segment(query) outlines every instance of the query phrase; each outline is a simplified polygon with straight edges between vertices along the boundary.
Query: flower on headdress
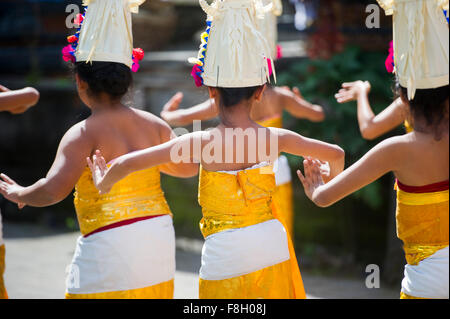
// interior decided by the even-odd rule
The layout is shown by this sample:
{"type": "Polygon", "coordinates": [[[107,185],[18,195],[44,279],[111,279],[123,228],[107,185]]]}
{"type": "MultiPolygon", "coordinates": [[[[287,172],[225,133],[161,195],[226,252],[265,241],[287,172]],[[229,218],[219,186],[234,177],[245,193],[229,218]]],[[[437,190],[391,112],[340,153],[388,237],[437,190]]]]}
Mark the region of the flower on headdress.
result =
{"type": "Polygon", "coordinates": [[[74,20],[74,24],[79,25],[77,26],[81,26],[82,22],[83,22],[84,18],[82,14],[77,14],[74,20]]]}
{"type": "Polygon", "coordinates": [[[389,55],[387,59],[386,58],[385,64],[386,68],[389,73],[393,73],[395,68],[394,57],[393,41],[390,42],[389,55]]]}
{"type": "Polygon", "coordinates": [[[131,67],[133,73],[134,72],[136,73],[139,69],[140,67],[139,62],[133,55],[132,61],[133,59],[132,69],[131,67]]]}
{"type": "Polygon", "coordinates": [[[70,43],[74,43],[78,41],[78,37],[76,35],[72,35],[67,37],[67,41],[70,43]]]}
{"type": "Polygon", "coordinates": [[[74,63],[76,62],[75,55],[75,51],[72,46],[73,45],[68,45],[62,49],[63,60],[66,62],[70,62],[74,63]]]}
{"type": "Polygon", "coordinates": [[[268,65],[269,76],[272,76],[273,73],[272,60],[268,58],[266,58],[268,65]]]}
{"type": "Polygon", "coordinates": [[[145,53],[143,49],[139,48],[135,48],[133,51],[133,56],[138,62],[142,60],[143,60],[143,59],[145,55],[145,53]]]}
{"type": "Polygon", "coordinates": [[[191,72],[191,76],[194,78],[195,82],[195,84],[197,87],[201,87],[203,84],[203,79],[201,75],[203,72],[203,70],[201,66],[197,64],[195,65],[194,65],[191,72]]]}
{"type": "Polygon", "coordinates": [[[282,46],[281,45],[277,45],[277,59],[281,59],[283,56],[282,46]]]}

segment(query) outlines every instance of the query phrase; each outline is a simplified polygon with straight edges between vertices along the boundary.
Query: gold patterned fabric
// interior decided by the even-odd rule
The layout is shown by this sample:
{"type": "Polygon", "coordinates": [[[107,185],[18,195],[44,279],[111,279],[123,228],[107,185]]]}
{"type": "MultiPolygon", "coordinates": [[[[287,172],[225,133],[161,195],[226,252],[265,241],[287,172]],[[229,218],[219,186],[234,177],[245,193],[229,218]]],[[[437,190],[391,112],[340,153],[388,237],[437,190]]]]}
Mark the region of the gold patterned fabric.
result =
{"type": "Polygon", "coordinates": [[[81,232],[84,236],[100,228],[126,220],[135,218],[151,216],[166,215],[171,213],[160,184],[160,173],[159,168],[155,167],[143,171],[135,172],[116,184],[108,194],[100,195],[93,182],[90,170],[86,168],[76,186],[75,198],[74,202],[81,232]]]}
{"type": "MultiPolygon", "coordinates": [[[[293,186],[291,182],[280,185],[278,185],[275,192],[273,196],[273,203],[280,213],[280,217],[282,218],[289,233],[292,239],[294,236],[294,216],[293,193],[293,186]]],[[[277,116],[272,118],[257,122],[260,126],[268,127],[283,128],[283,120],[281,116],[277,116]]]]}
{"type": "Polygon", "coordinates": [[[427,298],[416,297],[410,296],[402,292],[400,296],[400,299],[406,300],[410,299],[411,300],[420,300],[420,299],[424,300],[425,299],[429,299],[427,298]]]}
{"type": "Polygon", "coordinates": [[[200,299],[294,299],[295,296],[291,280],[288,275],[292,272],[290,261],[282,263],[242,276],[224,280],[212,281],[214,280],[204,280],[200,279],[200,299]]]}
{"type": "Polygon", "coordinates": [[[283,128],[283,120],[281,116],[277,116],[275,117],[269,118],[261,121],[257,121],[258,124],[265,127],[283,128]]]}
{"type": "Polygon", "coordinates": [[[0,247],[0,299],[8,299],[8,295],[4,284],[4,280],[3,277],[5,269],[5,246],[3,245],[1,246],[0,247]]]}
{"type": "Polygon", "coordinates": [[[449,192],[447,186],[447,190],[425,193],[413,193],[405,191],[397,187],[397,235],[403,241],[407,262],[411,265],[417,265],[421,261],[429,257],[438,251],[448,246],[449,240],[449,192]]]}
{"type": "Polygon", "coordinates": [[[237,176],[225,173],[209,172],[202,169],[200,174],[199,193],[199,202],[202,208],[203,213],[203,217],[200,223],[200,228],[202,233],[205,238],[212,234],[226,230],[245,227],[268,221],[274,218],[272,214],[272,196],[276,187],[274,175],[269,173],[271,168],[265,168],[268,174],[261,174],[259,169],[242,171],[238,172],[237,176]]]}
{"type": "Polygon", "coordinates": [[[404,124],[406,132],[409,133],[413,132],[414,130],[413,126],[410,124],[408,120],[405,120],[404,124]]]}
{"type": "Polygon", "coordinates": [[[144,288],[131,290],[112,292],[101,293],[83,294],[66,294],[66,299],[173,299],[174,291],[174,279],[166,282],[156,285],[144,288]]]}
{"type": "MultiPolygon", "coordinates": [[[[202,233],[205,238],[213,234],[227,230],[243,228],[279,218],[273,204],[272,198],[276,188],[275,178],[272,165],[261,168],[251,169],[237,172],[237,175],[217,172],[209,172],[201,168],[199,188],[199,202],[202,208],[203,216],[200,225],[202,233]]],[[[225,280],[213,281],[207,280],[201,280],[200,289],[200,296],[207,298],[237,294],[234,298],[249,296],[251,287],[255,288],[255,294],[259,294],[261,298],[271,298],[272,293],[264,294],[277,285],[272,279],[286,277],[290,287],[287,291],[284,283],[280,280],[280,287],[285,297],[292,288],[293,298],[300,299],[306,298],[302,280],[292,242],[288,233],[289,252],[291,257],[288,262],[290,266],[280,265],[261,270],[247,275],[225,280]],[[213,292],[209,289],[220,290],[213,292]],[[259,283],[263,286],[258,288],[259,283]],[[231,283],[233,288],[229,289],[231,283]],[[238,293],[239,289],[244,291],[238,293]],[[237,288],[241,284],[241,288],[237,288]]],[[[274,290],[272,294],[278,294],[274,290]]]]}
{"type": "Polygon", "coordinates": [[[294,238],[294,218],[293,199],[292,201],[293,195],[293,189],[292,182],[276,186],[276,190],[273,196],[273,205],[280,214],[280,219],[283,218],[282,222],[292,238],[294,238]]]}

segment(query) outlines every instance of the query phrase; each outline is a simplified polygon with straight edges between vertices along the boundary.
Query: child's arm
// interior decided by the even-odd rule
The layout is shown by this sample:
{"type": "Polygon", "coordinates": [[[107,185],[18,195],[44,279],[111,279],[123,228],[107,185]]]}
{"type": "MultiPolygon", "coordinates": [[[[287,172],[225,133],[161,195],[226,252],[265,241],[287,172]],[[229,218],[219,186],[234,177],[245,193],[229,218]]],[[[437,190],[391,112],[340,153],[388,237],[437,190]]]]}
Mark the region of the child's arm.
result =
{"type": "Polygon", "coordinates": [[[274,89],[276,93],[281,99],[281,105],[283,105],[284,109],[292,115],[297,118],[303,118],[313,122],[321,122],[325,119],[325,115],[324,111],[322,107],[318,105],[314,105],[305,100],[302,96],[298,88],[294,88],[292,91],[285,88],[280,88],[278,87],[274,89]]]}
{"type": "Polygon", "coordinates": [[[283,129],[276,129],[279,136],[279,144],[280,152],[284,152],[303,157],[311,157],[324,162],[328,162],[330,166],[330,174],[329,178],[332,179],[338,175],[344,170],[345,164],[345,151],[339,146],[308,138],[306,138],[294,132],[283,129]]]}
{"type": "Polygon", "coordinates": [[[168,123],[172,126],[181,126],[188,125],[192,124],[194,120],[208,120],[217,117],[219,113],[218,109],[215,104],[213,99],[210,99],[201,104],[191,107],[187,109],[178,109],[183,97],[182,93],[177,93],[164,107],[163,111],[161,113],[161,117],[168,123]]]}
{"type": "Polygon", "coordinates": [[[317,167],[318,165],[314,161],[308,160],[304,160],[305,171],[305,175],[298,171],[299,177],[304,187],[306,195],[317,205],[321,207],[326,207],[330,206],[349,195],[375,181],[390,171],[396,171],[402,162],[401,157],[401,142],[399,142],[400,137],[395,137],[384,141],[367,153],[363,158],[328,183],[324,184],[317,167]]]}
{"type": "Polygon", "coordinates": [[[85,158],[91,154],[92,146],[85,136],[84,130],[78,123],[66,133],[61,142],[54,162],[46,177],[41,179],[30,187],[22,187],[7,176],[2,173],[0,184],[0,193],[9,200],[19,204],[22,206],[27,205],[37,207],[44,207],[56,204],[61,201],[69,195],[86,167],[85,158]]]}
{"type": "Polygon", "coordinates": [[[201,159],[201,146],[202,132],[196,132],[181,136],[159,145],[142,150],[130,153],[122,156],[113,161],[112,165],[108,168],[104,159],[98,150],[94,156],[92,162],[88,156],[87,160],[88,164],[91,169],[95,186],[98,188],[101,194],[108,193],[115,184],[133,172],[143,170],[151,167],[158,166],[169,163],[192,163],[201,159]],[[200,148],[195,146],[200,144],[200,148]]]}
{"type": "Polygon", "coordinates": [[[33,106],[38,103],[39,97],[39,93],[36,89],[32,88],[26,88],[19,90],[10,90],[5,87],[0,85],[0,111],[8,111],[14,114],[18,114],[23,113],[33,106]]]}
{"type": "MultiPolygon", "coordinates": [[[[199,168],[199,164],[193,163],[181,163],[177,164],[170,162],[160,166],[160,171],[168,175],[184,178],[189,178],[198,175],[199,168]]],[[[166,143],[178,137],[176,135],[167,123],[161,121],[160,131],[161,143],[166,143]]]]}
{"type": "Polygon", "coordinates": [[[388,132],[402,124],[405,121],[407,112],[407,107],[400,98],[397,99],[388,107],[384,111],[377,115],[373,113],[368,97],[371,87],[369,82],[358,81],[350,83],[344,83],[341,90],[335,96],[339,103],[344,103],[357,100],[359,128],[364,139],[372,140],[388,132]]]}

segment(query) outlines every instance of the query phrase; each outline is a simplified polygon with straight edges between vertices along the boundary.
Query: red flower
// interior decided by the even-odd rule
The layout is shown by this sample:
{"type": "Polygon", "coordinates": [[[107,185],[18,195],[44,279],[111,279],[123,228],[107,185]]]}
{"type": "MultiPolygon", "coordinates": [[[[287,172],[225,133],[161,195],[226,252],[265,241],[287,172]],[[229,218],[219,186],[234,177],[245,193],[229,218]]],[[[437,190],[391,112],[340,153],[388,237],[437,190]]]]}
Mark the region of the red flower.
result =
{"type": "Polygon", "coordinates": [[[74,23],[79,26],[81,26],[82,23],[84,19],[82,14],[77,14],[77,15],[74,20],[74,23]]]}
{"type": "Polygon", "coordinates": [[[143,49],[139,48],[135,48],[133,51],[133,57],[138,61],[144,60],[143,59],[145,55],[145,53],[143,49]]]}
{"type": "Polygon", "coordinates": [[[69,43],[73,43],[78,41],[78,38],[74,35],[70,35],[72,36],[68,36],[67,39],[67,40],[69,43]]]}

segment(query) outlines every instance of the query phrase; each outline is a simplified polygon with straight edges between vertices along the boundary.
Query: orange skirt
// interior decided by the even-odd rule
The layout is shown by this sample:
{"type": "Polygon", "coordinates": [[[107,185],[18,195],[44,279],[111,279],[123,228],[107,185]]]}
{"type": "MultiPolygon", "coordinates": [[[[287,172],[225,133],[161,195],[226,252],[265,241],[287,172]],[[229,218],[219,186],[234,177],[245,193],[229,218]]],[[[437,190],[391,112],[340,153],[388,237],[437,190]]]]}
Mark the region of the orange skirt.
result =
{"type": "Polygon", "coordinates": [[[8,299],[8,295],[4,284],[4,280],[3,277],[5,269],[5,246],[3,245],[1,246],[0,247],[0,299],[8,299]]]}

